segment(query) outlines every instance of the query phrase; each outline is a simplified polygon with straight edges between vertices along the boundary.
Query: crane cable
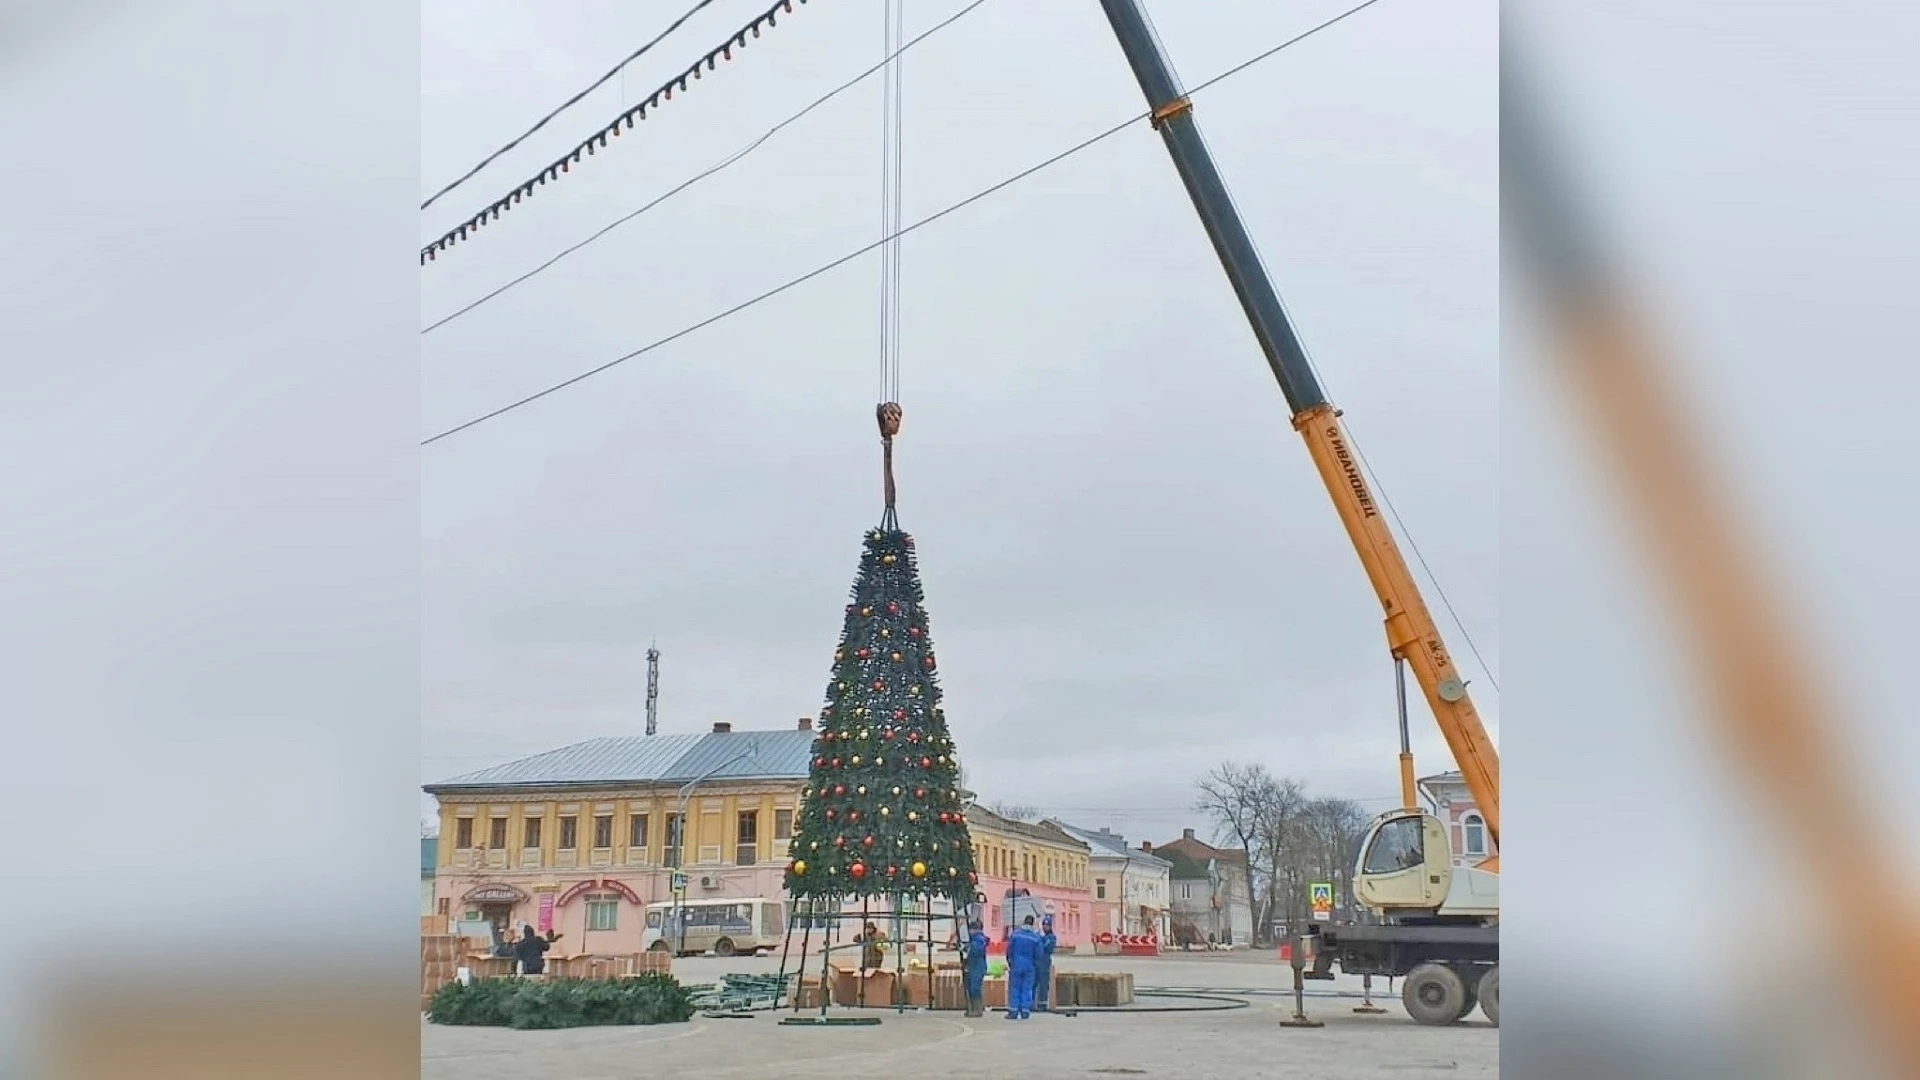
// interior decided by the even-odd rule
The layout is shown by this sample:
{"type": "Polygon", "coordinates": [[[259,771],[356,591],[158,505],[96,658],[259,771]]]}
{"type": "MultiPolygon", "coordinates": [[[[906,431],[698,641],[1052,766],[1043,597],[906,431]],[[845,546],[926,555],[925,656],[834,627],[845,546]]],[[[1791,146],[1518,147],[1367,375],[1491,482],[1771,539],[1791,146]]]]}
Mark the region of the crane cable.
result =
{"type": "Polygon", "coordinates": [[[901,425],[902,411],[899,402],[900,351],[901,241],[903,236],[902,165],[903,132],[900,52],[905,48],[903,0],[883,0],[884,56],[889,57],[883,82],[881,158],[881,241],[880,384],[875,413],[881,436],[884,509],[881,524],[883,529],[897,530],[896,487],[893,466],[893,443],[901,425]]]}

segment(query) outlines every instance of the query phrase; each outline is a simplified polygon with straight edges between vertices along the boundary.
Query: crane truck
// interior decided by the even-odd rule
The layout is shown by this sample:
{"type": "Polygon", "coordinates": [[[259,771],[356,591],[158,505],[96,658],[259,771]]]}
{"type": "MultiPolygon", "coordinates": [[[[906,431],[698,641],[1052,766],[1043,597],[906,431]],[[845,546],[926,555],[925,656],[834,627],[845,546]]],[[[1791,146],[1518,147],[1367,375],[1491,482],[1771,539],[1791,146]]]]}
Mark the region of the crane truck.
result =
{"type": "MultiPolygon", "coordinates": [[[[1319,382],[1194,119],[1192,102],[1174,74],[1138,0],[1100,0],[1120,46],[1148,102],[1150,124],[1158,131],[1278,384],[1299,432],[1383,608],[1387,645],[1399,671],[1411,669],[1498,851],[1499,819],[1498,755],[1377,503],[1340,416],[1319,382]]],[[[1498,855],[1473,866],[1453,867],[1446,826],[1417,803],[1403,707],[1400,762],[1402,807],[1374,818],[1362,838],[1353,879],[1354,900],[1366,917],[1343,925],[1315,926],[1295,941],[1296,965],[1312,958],[1306,978],[1331,979],[1335,965],[1345,974],[1400,977],[1403,1003],[1415,1022],[1436,1025],[1457,1023],[1478,1006],[1489,1021],[1498,1025],[1498,855]]]]}

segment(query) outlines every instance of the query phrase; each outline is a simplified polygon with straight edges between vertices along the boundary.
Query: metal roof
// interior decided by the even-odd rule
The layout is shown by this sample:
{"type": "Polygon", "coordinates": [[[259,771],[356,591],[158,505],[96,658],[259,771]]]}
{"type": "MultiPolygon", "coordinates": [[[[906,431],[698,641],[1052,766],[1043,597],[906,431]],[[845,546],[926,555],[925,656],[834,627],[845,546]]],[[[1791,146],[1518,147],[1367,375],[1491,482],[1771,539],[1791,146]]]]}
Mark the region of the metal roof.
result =
{"type": "Polygon", "coordinates": [[[814,731],[790,730],[614,737],[589,740],[424,786],[427,792],[537,787],[594,786],[628,783],[677,783],[704,777],[713,779],[775,777],[794,780],[808,776],[814,731]]]}
{"type": "Polygon", "coordinates": [[[1171,866],[1170,861],[1148,852],[1126,846],[1125,838],[1105,830],[1095,831],[1075,826],[1053,819],[1046,819],[1069,835],[1086,843],[1094,854],[1119,855],[1134,861],[1161,866],[1171,866]]]}

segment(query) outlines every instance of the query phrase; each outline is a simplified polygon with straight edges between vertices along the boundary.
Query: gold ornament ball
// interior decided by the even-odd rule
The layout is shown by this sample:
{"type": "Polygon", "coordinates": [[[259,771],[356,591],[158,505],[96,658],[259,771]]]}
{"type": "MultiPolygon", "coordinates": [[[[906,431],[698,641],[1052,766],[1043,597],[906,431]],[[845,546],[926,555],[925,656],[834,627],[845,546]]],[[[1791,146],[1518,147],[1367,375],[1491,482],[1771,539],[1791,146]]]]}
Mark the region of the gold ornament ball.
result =
{"type": "Polygon", "coordinates": [[[854,755],[851,760],[852,765],[859,766],[862,760],[859,755],[854,755]]]}
{"type": "Polygon", "coordinates": [[[913,877],[918,878],[924,877],[927,871],[927,867],[924,863],[915,861],[911,866],[910,871],[913,877]]]}
{"type": "Polygon", "coordinates": [[[895,562],[896,558],[893,554],[888,554],[883,557],[882,562],[889,565],[895,562]]]}
{"type": "Polygon", "coordinates": [[[793,864],[793,872],[797,875],[804,875],[807,869],[807,865],[804,860],[796,860],[793,864]]]}
{"type": "Polygon", "coordinates": [[[920,692],[920,689],[918,685],[909,687],[909,695],[918,696],[920,692]]]}
{"type": "Polygon", "coordinates": [[[858,731],[858,739],[863,740],[867,740],[869,737],[869,729],[863,728],[858,731]]]}
{"type": "Polygon", "coordinates": [[[907,815],[910,822],[917,822],[919,816],[916,811],[912,811],[910,810],[907,815]]]}
{"type": "Polygon", "coordinates": [[[817,850],[819,845],[817,840],[810,842],[809,847],[810,850],[817,850]]]}
{"type": "MultiPolygon", "coordinates": [[[[858,794],[863,796],[867,794],[867,788],[863,785],[861,785],[856,788],[858,794]]],[[[856,764],[858,763],[856,758],[856,764]]]]}
{"type": "Polygon", "coordinates": [[[889,816],[889,808],[885,806],[881,806],[877,812],[883,817],[889,816]]]}
{"type": "Polygon", "coordinates": [[[902,790],[899,786],[895,786],[891,789],[891,793],[896,797],[902,794],[902,790]]]}
{"type": "Polygon", "coordinates": [[[948,868],[949,877],[952,878],[957,877],[958,873],[957,868],[953,867],[948,868]]]}

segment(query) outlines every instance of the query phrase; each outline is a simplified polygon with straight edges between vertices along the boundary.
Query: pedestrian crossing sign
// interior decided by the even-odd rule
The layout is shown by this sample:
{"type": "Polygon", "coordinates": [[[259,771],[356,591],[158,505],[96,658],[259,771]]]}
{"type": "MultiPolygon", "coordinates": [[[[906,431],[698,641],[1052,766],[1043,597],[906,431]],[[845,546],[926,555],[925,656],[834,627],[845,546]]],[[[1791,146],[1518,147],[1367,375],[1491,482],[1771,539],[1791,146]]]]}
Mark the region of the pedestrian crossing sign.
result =
{"type": "Polygon", "coordinates": [[[1309,885],[1309,895],[1312,918],[1316,921],[1330,921],[1333,907],[1333,888],[1330,882],[1314,882],[1309,885]]]}

